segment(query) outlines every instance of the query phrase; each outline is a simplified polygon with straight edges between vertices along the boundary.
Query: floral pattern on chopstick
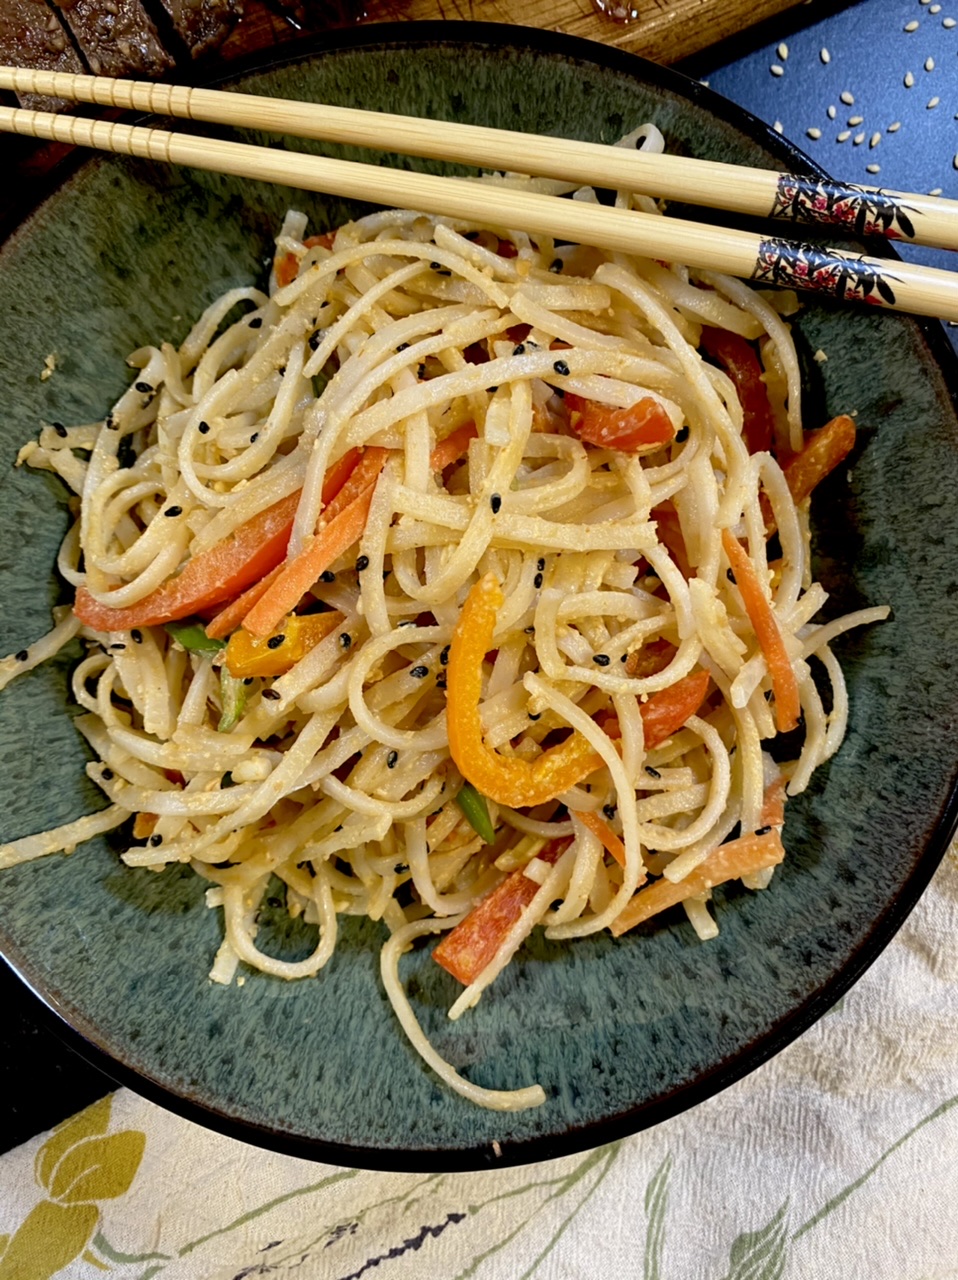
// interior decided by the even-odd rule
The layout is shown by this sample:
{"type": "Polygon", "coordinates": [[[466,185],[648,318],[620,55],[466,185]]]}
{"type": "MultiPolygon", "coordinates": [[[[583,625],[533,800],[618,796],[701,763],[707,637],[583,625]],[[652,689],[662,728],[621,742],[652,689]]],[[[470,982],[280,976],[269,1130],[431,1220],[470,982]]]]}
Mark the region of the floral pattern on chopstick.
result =
{"type": "Polygon", "coordinates": [[[779,178],[770,216],[802,223],[841,226],[858,235],[878,235],[892,239],[914,239],[916,233],[909,214],[917,211],[901,203],[899,197],[878,189],[783,174],[779,178]]]}
{"type": "Polygon", "coordinates": [[[896,296],[891,283],[897,279],[894,273],[865,256],[810,244],[770,238],[760,244],[752,279],[781,286],[825,293],[843,301],[854,300],[880,305],[896,305],[896,296]]]}

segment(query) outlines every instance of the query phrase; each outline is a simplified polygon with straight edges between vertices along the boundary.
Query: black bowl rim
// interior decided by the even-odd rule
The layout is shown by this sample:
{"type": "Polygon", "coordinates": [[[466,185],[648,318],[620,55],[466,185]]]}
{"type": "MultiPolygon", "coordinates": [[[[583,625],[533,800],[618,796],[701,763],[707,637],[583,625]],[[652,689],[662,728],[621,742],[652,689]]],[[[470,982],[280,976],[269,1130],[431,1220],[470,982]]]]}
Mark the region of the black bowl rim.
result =
{"type": "MultiPolygon", "coordinates": [[[[958,826],[958,777],[929,839],[905,885],[837,974],[743,1050],[658,1099],[554,1135],[503,1143],[495,1152],[490,1146],[427,1149],[373,1148],[329,1142],[255,1124],[221,1110],[199,1096],[175,1092],[120,1060],[98,1038],[96,1028],[65,1010],[32,971],[28,958],[9,944],[0,957],[37,997],[39,1020],[73,1050],[112,1079],[167,1110],[232,1138],[280,1153],[343,1167],[410,1173],[461,1172],[528,1164],[580,1153],[650,1128],[702,1103],[754,1071],[806,1031],[853,986],[894,937],[934,875],[958,826]]],[[[640,75],[648,83],[691,101],[769,150],[787,171],[822,178],[830,176],[815,162],[753,114],[683,74],[617,48],[554,31],[509,24],[449,20],[371,24],[304,39],[284,49],[262,51],[237,60],[202,83],[229,83],[248,73],[289,65],[320,55],[369,48],[447,44],[526,49],[593,64],[624,76],[640,75]]],[[[937,320],[914,319],[942,375],[958,414],[958,357],[937,320]]],[[[16,225],[23,226],[37,207],[78,164],[78,152],[56,165],[40,189],[34,190],[16,225]]],[[[867,246],[873,255],[898,258],[893,248],[883,241],[867,246]]]]}

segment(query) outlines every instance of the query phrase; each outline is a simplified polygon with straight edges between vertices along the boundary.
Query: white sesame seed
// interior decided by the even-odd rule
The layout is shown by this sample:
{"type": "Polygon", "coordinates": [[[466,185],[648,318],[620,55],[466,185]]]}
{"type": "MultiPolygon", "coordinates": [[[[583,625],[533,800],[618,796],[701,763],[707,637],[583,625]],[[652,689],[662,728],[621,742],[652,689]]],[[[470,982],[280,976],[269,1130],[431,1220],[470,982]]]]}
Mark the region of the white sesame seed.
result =
{"type": "Polygon", "coordinates": [[[942,194],[942,187],[936,187],[928,192],[929,196],[937,197],[942,194]]]}
{"type": "Polygon", "coordinates": [[[891,133],[895,133],[900,129],[901,125],[899,121],[896,121],[887,126],[887,132],[891,133]]]}
{"type": "Polygon", "coordinates": [[[855,100],[851,92],[845,90],[840,95],[841,102],[846,105],[853,105],[855,100]]]}
{"type": "Polygon", "coordinates": [[[857,146],[864,142],[866,136],[864,130],[855,135],[853,139],[853,145],[857,146]]]}
{"type": "Polygon", "coordinates": [[[821,137],[821,130],[816,127],[811,127],[806,130],[807,135],[810,139],[818,141],[821,137]]]}
{"type": "Polygon", "coordinates": [[[909,71],[905,75],[903,81],[905,88],[912,88],[915,82],[913,74],[909,71]]]}
{"type": "Polygon", "coordinates": [[[903,29],[906,33],[912,33],[918,29],[920,24],[916,19],[906,23],[903,29]]]}
{"type": "Polygon", "coordinates": [[[830,120],[834,120],[837,114],[836,109],[834,105],[830,105],[827,109],[827,115],[830,120]]]}
{"type": "Polygon", "coordinates": [[[919,0],[919,3],[923,5],[928,5],[930,2],[930,0],[919,0]]]}
{"type": "Polygon", "coordinates": [[[880,165],[876,163],[871,163],[866,166],[866,171],[871,174],[876,174],[880,172],[880,165]]]}
{"type": "Polygon", "coordinates": [[[783,133],[783,125],[781,121],[776,120],[773,125],[773,129],[776,133],[781,134],[783,133]]]}
{"type": "Polygon", "coordinates": [[[820,51],[820,59],[822,63],[827,65],[830,61],[830,54],[827,48],[823,47],[820,51]]]}
{"type": "Polygon", "coordinates": [[[957,152],[953,160],[953,167],[958,171],[958,154],[957,152]]]}
{"type": "Polygon", "coordinates": [[[860,115],[856,115],[849,118],[847,122],[850,127],[857,127],[863,123],[863,117],[860,115]]]}
{"type": "Polygon", "coordinates": [[[847,141],[851,135],[850,130],[844,130],[837,135],[836,142],[843,143],[847,141]]]}
{"type": "Polygon", "coordinates": [[[779,44],[777,51],[777,55],[780,60],[783,61],[787,60],[789,53],[788,45],[783,42],[779,44]]]}
{"type": "Polygon", "coordinates": [[[710,83],[708,79],[704,79],[699,81],[702,86],[708,88],[710,87],[710,83]]]}
{"type": "Polygon", "coordinates": [[[941,4],[932,4],[929,10],[931,14],[935,15],[941,11],[941,4]]]}
{"type": "Polygon", "coordinates": [[[952,29],[958,24],[958,20],[951,17],[947,17],[942,20],[942,26],[947,29],[952,29]]]}
{"type": "Polygon", "coordinates": [[[870,138],[869,145],[871,149],[875,148],[881,141],[881,133],[876,131],[870,138]]]}
{"type": "Polygon", "coordinates": [[[935,67],[935,62],[933,56],[926,59],[924,66],[924,70],[927,72],[931,72],[935,67]]]}
{"type": "Polygon", "coordinates": [[[770,67],[770,71],[773,76],[780,77],[784,74],[784,68],[778,64],[772,64],[770,67]]]}
{"type": "Polygon", "coordinates": [[[940,102],[940,98],[937,96],[935,96],[930,99],[926,105],[926,109],[933,109],[937,107],[940,102]]]}

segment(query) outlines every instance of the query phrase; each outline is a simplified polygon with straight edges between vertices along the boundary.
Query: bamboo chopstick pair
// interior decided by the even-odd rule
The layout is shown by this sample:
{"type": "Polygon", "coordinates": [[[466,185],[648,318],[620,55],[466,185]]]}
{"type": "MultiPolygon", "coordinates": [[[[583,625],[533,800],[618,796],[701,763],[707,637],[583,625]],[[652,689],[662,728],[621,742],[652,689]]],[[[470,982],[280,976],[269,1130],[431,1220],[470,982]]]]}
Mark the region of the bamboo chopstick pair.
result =
{"type": "MultiPolygon", "coordinates": [[[[447,178],[147,128],[14,108],[0,108],[0,130],[410,209],[596,245],[830,296],[958,321],[958,275],[943,270],[864,256],[828,247],[632,211],[613,209],[519,190],[478,185],[474,180],[447,178]]],[[[549,177],[728,210],[958,250],[958,202],[823,181],[757,169],[551,137],[214,90],[0,66],[0,88],[206,122],[247,126],[316,140],[326,140],[549,177]]]]}

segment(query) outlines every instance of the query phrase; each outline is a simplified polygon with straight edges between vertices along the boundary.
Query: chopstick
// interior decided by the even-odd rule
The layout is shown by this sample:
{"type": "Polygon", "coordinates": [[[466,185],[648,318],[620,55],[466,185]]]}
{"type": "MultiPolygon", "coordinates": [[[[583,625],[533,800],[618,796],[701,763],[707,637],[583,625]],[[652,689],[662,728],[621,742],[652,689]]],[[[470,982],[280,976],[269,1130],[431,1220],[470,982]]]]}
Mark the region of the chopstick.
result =
{"type": "Polygon", "coordinates": [[[958,201],[837,183],[744,166],[485,127],[223,91],[0,66],[0,88],[207,122],[245,126],[317,140],[333,141],[495,169],[501,169],[647,195],[762,217],[775,217],[795,223],[834,226],[856,235],[876,235],[941,248],[958,249],[958,201]]]}
{"type": "Polygon", "coordinates": [[[0,130],[274,183],[462,220],[474,225],[512,229],[721,272],[747,279],[822,293],[843,300],[860,300],[920,314],[958,320],[958,274],[725,228],[715,228],[683,220],[493,186],[472,180],[442,177],[161,130],[15,108],[0,108],[0,130]]]}

